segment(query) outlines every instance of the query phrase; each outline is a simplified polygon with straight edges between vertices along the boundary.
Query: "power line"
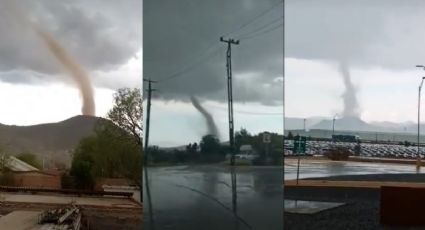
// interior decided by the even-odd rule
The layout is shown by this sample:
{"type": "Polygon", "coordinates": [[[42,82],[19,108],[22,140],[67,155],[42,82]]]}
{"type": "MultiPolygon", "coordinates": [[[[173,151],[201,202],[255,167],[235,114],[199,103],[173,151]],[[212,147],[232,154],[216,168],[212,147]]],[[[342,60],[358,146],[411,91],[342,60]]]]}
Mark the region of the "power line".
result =
{"type": "MultiPolygon", "coordinates": [[[[191,70],[199,64],[206,60],[214,54],[215,53],[210,53],[210,55],[206,55],[212,50],[214,50],[211,52],[218,51],[220,47],[218,43],[214,42],[203,52],[202,52],[194,58],[191,60],[195,60],[194,62],[192,61],[188,63],[192,63],[187,65],[181,69],[166,77],[161,78],[158,82],[162,82],[165,81],[182,76],[184,76],[182,74],[187,72],[191,70]],[[203,59],[199,59],[204,56],[205,58],[203,59]]],[[[281,4],[283,4],[283,0],[281,0],[275,4],[255,17],[240,26],[234,30],[229,32],[222,36],[224,37],[241,30],[253,22],[257,20],[271,11],[276,7],[281,4]]]]}
{"type": "Polygon", "coordinates": [[[279,112],[273,113],[261,112],[257,112],[241,111],[235,110],[235,112],[244,114],[255,115],[278,115],[280,116],[284,113],[277,113],[279,112]]]}
{"type": "Polygon", "coordinates": [[[240,38],[241,39],[248,40],[254,38],[258,36],[263,35],[269,32],[273,31],[277,29],[282,28],[283,22],[271,28],[269,28],[269,29],[257,34],[255,34],[251,36],[240,38]]]}
{"type": "Polygon", "coordinates": [[[177,71],[170,75],[166,77],[161,78],[158,82],[162,82],[167,81],[180,76],[188,76],[186,75],[181,75],[193,69],[198,66],[200,66],[196,64],[200,64],[203,62],[207,60],[215,54],[217,54],[219,50],[220,46],[217,44],[213,46],[212,46],[204,53],[198,56],[197,57],[194,61],[177,71]],[[209,54],[207,53],[210,52],[209,54]]]}
{"type": "MultiPolygon", "coordinates": [[[[240,110],[234,110],[234,112],[242,114],[257,115],[281,115],[284,113],[280,112],[256,112],[240,110]]],[[[212,107],[223,110],[227,110],[227,109],[222,107],[216,106],[210,106],[212,107]]]]}
{"type": "Polygon", "coordinates": [[[281,0],[277,2],[277,3],[272,5],[272,7],[271,7],[257,15],[257,16],[243,24],[234,30],[223,35],[223,37],[229,36],[229,35],[239,31],[241,30],[253,22],[257,20],[263,16],[270,12],[276,7],[282,4],[285,1],[281,0]]]}
{"type": "Polygon", "coordinates": [[[276,22],[278,22],[283,19],[283,16],[280,17],[275,19],[266,24],[259,27],[254,30],[251,31],[240,35],[239,34],[238,39],[242,39],[247,36],[249,36],[260,31],[265,28],[275,23],[276,22]]]}

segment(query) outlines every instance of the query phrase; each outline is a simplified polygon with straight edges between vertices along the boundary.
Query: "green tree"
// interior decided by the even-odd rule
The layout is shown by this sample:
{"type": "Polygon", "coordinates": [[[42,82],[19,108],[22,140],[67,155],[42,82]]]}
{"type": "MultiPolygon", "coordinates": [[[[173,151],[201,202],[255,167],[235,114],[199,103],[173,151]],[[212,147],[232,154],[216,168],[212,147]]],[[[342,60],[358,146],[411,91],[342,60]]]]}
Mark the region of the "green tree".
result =
{"type": "Polygon", "coordinates": [[[246,129],[242,128],[241,129],[241,130],[235,133],[235,143],[236,151],[238,152],[240,148],[240,146],[245,145],[251,145],[252,143],[252,136],[246,129]]]}
{"type": "Polygon", "coordinates": [[[142,101],[142,97],[140,89],[134,88],[136,89],[122,88],[117,91],[114,95],[114,104],[113,108],[109,111],[107,117],[116,125],[131,135],[135,139],[136,143],[142,146],[142,118],[143,112],[142,101]]]}
{"type": "Polygon", "coordinates": [[[141,187],[142,164],[141,147],[131,135],[118,127],[108,120],[101,120],[96,126],[95,135],[82,139],[74,152],[73,160],[71,170],[71,174],[75,179],[75,185],[80,188],[91,188],[96,178],[102,177],[123,178],[129,179],[136,185],[141,187]]]}
{"type": "MultiPolygon", "coordinates": [[[[121,166],[125,165],[128,167],[121,169],[124,176],[132,180],[139,188],[142,188],[142,175],[141,171],[143,162],[142,156],[143,152],[142,125],[143,107],[142,105],[143,101],[140,89],[136,88],[132,89],[126,88],[122,88],[117,91],[114,96],[114,106],[108,113],[107,117],[117,126],[122,129],[125,133],[130,134],[137,146],[129,146],[129,148],[136,148],[139,152],[125,151],[121,154],[128,155],[122,159],[121,166]]],[[[123,142],[127,142],[128,136],[121,132],[115,134],[115,138],[120,138],[123,142]],[[124,134],[124,135],[117,136],[117,134],[124,134]]],[[[141,194],[141,200],[143,200],[142,193],[141,194]]],[[[145,162],[146,165],[149,162],[145,162]]]]}
{"type": "Polygon", "coordinates": [[[0,185],[7,186],[12,186],[13,184],[13,179],[10,168],[9,169],[10,160],[10,156],[0,145],[0,185]]]}
{"type": "MultiPolygon", "coordinates": [[[[271,143],[268,144],[269,155],[268,155],[270,159],[271,159],[273,164],[278,164],[278,165],[282,164],[283,150],[283,136],[279,134],[275,133],[270,133],[271,137],[271,143]]],[[[255,160],[256,164],[262,164],[266,163],[266,145],[263,141],[263,133],[265,132],[263,132],[256,135],[252,136],[251,144],[256,151],[259,155],[259,158],[255,160]]]]}
{"type": "Polygon", "coordinates": [[[0,150],[0,173],[2,173],[6,172],[10,170],[8,166],[9,166],[10,161],[10,157],[9,154],[5,153],[1,148],[0,150]]]}
{"type": "Polygon", "coordinates": [[[34,168],[42,169],[42,165],[40,161],[38,160],[37,156],[29,152],[24,152],[17,155],[16,158],[30,165],[36,167],[34,168]]]}
{"type": "Polygon", "coordinates": [[[213,135],[205,135],[207,136],[203,136],[200,145],[201,152],[200,156],[202,161],[209,162],[215,162],[224,160],[225,154],[226,154],[225,150],[226,149],[221,147],[220,143],[218,138],[213,135]]]}
{"type": "Polygon", "coordinates": [[[64,189],[71,189],[75,186],[74,185],[73,177],[72,177],[66,172],[61,174],[61,188],[64,189]]]}
{"type": "Polygon", "coordinates": [[[92,170],[95,163],[93,156],[96,151],[96,136],[92,136],[88,137],[82,139],[77,147],[74,152],[72,162],[70,173],[74,178],[74,185],[79,189],[93,189],[95,179],[92,170]]]}
{"type": "Polygon", "coordinates": [[[168,154],[164,151],[158,148],[160,147],[156,146],[149,146],[148,148],[148,152],[149,152],[151,156],[151,160],[155,163],[171,161],[173,159],[170,159],[169,154],[168,154]]]}
{"type": "Polygon", "coordinates": [[[294,137],[291,131],[289,131],[287,139],[292,140],[294,137]]]}
{"type": "Polygon", "coordinates": [[[221,146],[218,138],[213,135],[206,135],[204,136],[203,136],[201,141],[200,143],[201,153],[206,154],[216,154],[221,152],[221,146]]]}
{"type": "Polygon", "coordinates": [[[195,143],[189,143],[186,147],[186,155],[187,155],[185,159],[188,161],[195,161],[199,160],[199,155],[197,149],[198,149],[198,145],[195,141],[195,143]]]}
{"type": "Polygon", "coordinates": [[[91,170],[92,170],[93,165],[94,164],[89,161],[79,160],[77,160],[73,162],[71,171],[71,175],[74,176],[75,180],[75,184],[76,188],[81,189],[83,189],[92,190],[95,182],[95,180],[91,170]]]}

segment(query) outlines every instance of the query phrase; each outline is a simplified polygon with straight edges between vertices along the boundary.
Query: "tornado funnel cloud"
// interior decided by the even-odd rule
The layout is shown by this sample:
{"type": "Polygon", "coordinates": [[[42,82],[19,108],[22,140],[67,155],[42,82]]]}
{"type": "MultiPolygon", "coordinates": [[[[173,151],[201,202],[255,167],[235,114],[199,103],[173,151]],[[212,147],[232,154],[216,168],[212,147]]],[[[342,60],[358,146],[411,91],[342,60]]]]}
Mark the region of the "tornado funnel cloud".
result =
{"type": "Polygon", "coordinates": [[[51,54],[57,59],[64,69],[64,70],[68,72],[75,82],[80,92],[82,99],[82,114],[85,115],[95,116],[95,103],[93,94],[93,88],[89,77],[86,72],[80,64],[72,57],[68,53],[55,39],[52,35],[45,30],[40,25],[33,22],[28,18],[28,14],[21,9],[14,1],[10,0],[3,0],[2,2],[3,10],[8,11],[13,16],[15,20],[21,24],[23,28],[32,28],[38,36],[46,45],[51,54]]]}
{"type": "Polygon", "coordinates": [[[207,126],[208,130],[208,134],[210,134],[215,136],[219,139],[219,135],[218,130],[213,118],[210,113],[207,112],[205,108],[201,105],[195,96],[191,96],[190,98],[193,105],[203,116],[205,119],[207,126]]]}
{"type": "Polygon", "coordinates": [[[343,78],[344,86],[345,86],[345,90],[342,96],[343,98],[344,105],[343,114],[344,117],[351,117],[360,118],[360,113],[359,104],[357,98],[357,92],[355,86],[353,85],[348,66],[346,62],[341,62],[339,68],[339,70],[343,78]]]}
{"type": "Polygon", "coordinates": [[[33,27],[39,36],[44,40],[50,51],[57,59],[73,78],[79,90],[82,97],[83,102],[82,109],[82,114],[85,115],[95,116],[95,105],[93,93],[93,88],[89,78],[87,74],[83,68],[63,49],[53,37],[45,31],[36,25],[33,25],[33,27]]]}

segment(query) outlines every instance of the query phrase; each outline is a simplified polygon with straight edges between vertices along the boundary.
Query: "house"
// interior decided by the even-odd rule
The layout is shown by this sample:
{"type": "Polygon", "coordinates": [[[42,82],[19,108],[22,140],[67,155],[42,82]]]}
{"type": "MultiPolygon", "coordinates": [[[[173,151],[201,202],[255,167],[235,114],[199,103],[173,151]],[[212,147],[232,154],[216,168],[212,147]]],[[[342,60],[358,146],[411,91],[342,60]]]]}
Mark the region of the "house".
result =
{"type": "Polygon", "coordinates": [[[7,168],[8,168],[13,171],[36,171],[40,170],[31,165],[13,156],[9,156],[9,159],[7,163],[7,168]]]}
{"type": "Polygon", "coordinates": [[[61,189],[61,177],[59,173],[41,171],[35,167],[13,156],[9,156],[6,167],[8,169],[7,173],[1,175],[2,185],[6,185],[16,187],[46,188],[51,189],[61,189]]]}

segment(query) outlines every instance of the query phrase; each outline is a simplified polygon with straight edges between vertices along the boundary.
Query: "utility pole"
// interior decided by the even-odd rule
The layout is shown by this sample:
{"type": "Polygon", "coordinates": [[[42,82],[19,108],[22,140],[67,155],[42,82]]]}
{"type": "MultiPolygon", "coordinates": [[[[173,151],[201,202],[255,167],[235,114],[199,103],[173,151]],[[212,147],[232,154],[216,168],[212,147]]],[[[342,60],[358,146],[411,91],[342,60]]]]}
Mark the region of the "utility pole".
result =
{"type": "Polygon", "coordinates": [[[150,118],[151,99],[152,93],[154,91],[156,91],[156,89],[152,89],[152,83],[156,83],[156,81],[153,81],[149,79],[142,79],[146,82],[148,82],[148,86],[147,93],[148,91],[147,100],[147,108],[146,119],[145,138],[145,143],[144,147],[145,151],[144,160],[144,165],[146,166],[148,162],[148,156],[147,151],[148,153],[149,136],[150,118]]]}
{"type": "Polygon", "coordinates": [[[336,118],[338,115],[339,114],[335,114],[332,121],[332,140],[334,143],[334,138],[335,128],[335,124],[336,118]]]}
{"type": "MultiPolygon", "coordinates": [[[[237,195],[236,174],[234,166],[235,164],[235,160],[234,137],[234,133],[233,110],[233,105],[232,82],[232,77],[231,54],[231,44],[237,45],[239,44],[239,40],[230,39],[226,40],[221,36],[219,41],[227,43],[226,62],[227,75],[228,95],[228,106],[229,128],[229,142],[231,154],[230,165],[231,163],[231,169],[232,191],[232,201],[233,211],[236,216],[237,214],[237,195]]],[[[239,223],[236,219],[235,228],[239,230],[239,223]]]]}
{"type": "Polygon", "coordinates": [[[421,91],[425,77],[422,77],[422,79],[418,89],[418,125],[417,142],[417,170],[419,170],[421,166],[420,146],[420,113],[421,95],[421,91]]]}
{"type": "Polygon", "coordinates": [[[232,76],[231,55],[231,46],[232,44],[237,45],[239,44],[239,40],[230,39],[226,40],[222,37],[220,37],[220,41],[223,42],[227,43],[226,61],[227,73],[228,96],[228,105],[229,127],[229,140],[231,155],[231,166],[234,166],[235,161],[234,140],[234,132],[233,111],[233,105],[232,84],[232,76]]]}
{"type": "MultiPolygon", "coordinates": [[[[146,193],[148,201],[149,212],[150,222],[150,229],[154,229],[155,224],[154,226],[153,212],[152,207],[150,190],[149,186],[148,175],[147,167],[149,158],[148,157],[149,130],[150,120],[151,97],[153,91],[156,91],[156,89],[152,89],[152,83],[156,83],[156,81],[153,81],[149,79],[143,79],[143,81],[148,82],[148,88],[147,93],[148,91],[147,102],[146,124],[145,133],[145,140],[144,151],[145,153],[143,157],[143,161],[144,165],[143,164],[144,173],[145,185],[146,193]]],[[[143,201],[143,190],[141,187],[141,201],[143,201]]]]}

